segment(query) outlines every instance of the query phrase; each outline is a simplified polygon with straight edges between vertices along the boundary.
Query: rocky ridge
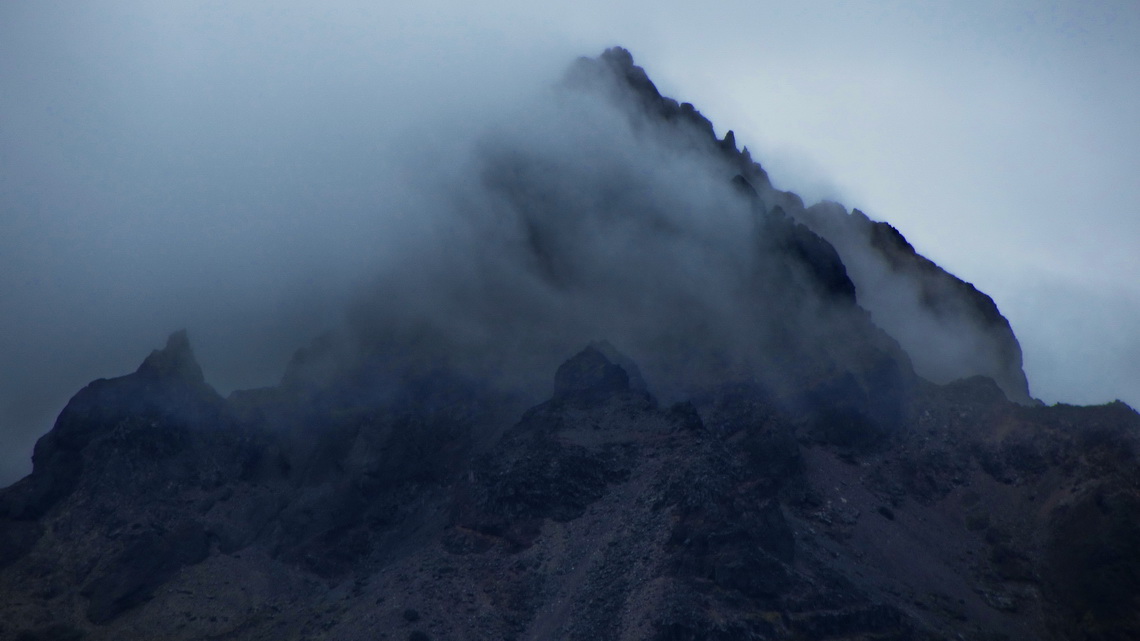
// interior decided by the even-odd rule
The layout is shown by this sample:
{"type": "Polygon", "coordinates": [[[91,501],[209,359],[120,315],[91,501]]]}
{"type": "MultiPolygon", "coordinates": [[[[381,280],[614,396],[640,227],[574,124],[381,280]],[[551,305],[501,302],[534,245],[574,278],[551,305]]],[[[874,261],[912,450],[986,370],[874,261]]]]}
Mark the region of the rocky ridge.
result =
{"type": "Polygon", "coordinates": [[[718,156],[737,187],[755,201],[755,208],[777,221],[786,216],[815,233],[807,234],[798,225],[780,232],[802,255],[831,293],[853,298],[872,315],[875,323],[903,346],[919,375],[942,384],[977,374],[993,378],[1011,400],[1023,404],[1033,403],[1022,367],[1021,348],[1009,324],[990,297],[918,254],[899,231],[886,222],[873,221],[857,209],[849,212],[839,203],[825,202],[806,207],[799,195],[778,189],[746,147],[739,150],[732,129],[718,140],[711,122],[690,103],[681,103],[660,94],[643,69],[635,65],[628,51],[614,47],[597,59],[583,58],[569,76],[572,82],[587,84],[601,77],[611,100],[626,107],[631,118],[648,120],[670,129],[683,144],[699,146],[718,156]],[[596,73],[599,66],[610,73],[596,73]]]}
{"type": "MultiPolygon", "coordinates": [[[[820,431],[817,417],[774,405],[761,389],[736,383],[668,408],[629,384],[629,374],[592,346],[559,367],[552,398],[528,410],[483,450],[471,440],[483,414],[459,381],[442,378],[410,389],[405,409],[375,408],[346,422],[334,412],[318,418],[325,430],[304,456],[288,445],[293,436],[241,422],[227,409],[213,415],[215,424],[183,425],[172,409],[216,407],[212,391],[174,373],[164,386],[194,386],[196,397],[170,395],[141,414],[135,406],[100,406],[103,425],[72,458],[39,458],[34,475],[3,492],[3,638],[355,638],[936,639],[1115,639],[1135,632],[1140,561],[1132,546],[1140,518],[1140,477],[1136,476],[1140,416],[1121,403],[1098,407],[1026,407],[1011,403],[989,379],[971,378],[944,387],[921,382],[900,431],[852,439],[839,425],[820,431]],[[36,494],[38,475],[79,478],[68,491],[36,494]]],[[[94,385],[104,396],[132,389],[152,374],[142,367],[134,374],[94,385]]],[[[89,387],[61,414],[61,426],[77,419],[89,387]]]]}

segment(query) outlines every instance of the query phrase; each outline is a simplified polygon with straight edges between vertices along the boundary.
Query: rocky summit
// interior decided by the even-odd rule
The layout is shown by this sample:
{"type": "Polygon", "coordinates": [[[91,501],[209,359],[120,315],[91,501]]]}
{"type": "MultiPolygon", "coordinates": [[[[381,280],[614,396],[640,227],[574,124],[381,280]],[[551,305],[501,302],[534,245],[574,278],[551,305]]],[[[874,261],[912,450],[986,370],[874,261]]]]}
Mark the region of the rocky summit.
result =
{"type": "Polygon", "coordinates": [[[572,157],[526,143],[486,146],[474,165],[506,244],[454,290],[443,290],[447,315],[407,305],[400,286],[353,309],[351,328],[299,350],[278,386],[220,396],[207,382],[183,331],[126,376],[93,382],[74,396],[35,448],[32,474],[0,492],[0,640],[211,639],[445,640],[452,639],[797,640],[1123,640],[1140,638],[1140,415],[1121,402],[1096,407],[1046,406],[1031,397],[1014,331],[990,298],[921,256],[894,227],[832,202],[811,205],[776,187],[730,131],[721,138],[695,107],[663,97],[627,51],[616,48],[574,63],[555,91],[559,101],[601,109],[605,153],[572,157]],[[649,155],[680,173],[623,172],[649,155]],[[699,173],[698,196],[661,195],[699,173]]]}

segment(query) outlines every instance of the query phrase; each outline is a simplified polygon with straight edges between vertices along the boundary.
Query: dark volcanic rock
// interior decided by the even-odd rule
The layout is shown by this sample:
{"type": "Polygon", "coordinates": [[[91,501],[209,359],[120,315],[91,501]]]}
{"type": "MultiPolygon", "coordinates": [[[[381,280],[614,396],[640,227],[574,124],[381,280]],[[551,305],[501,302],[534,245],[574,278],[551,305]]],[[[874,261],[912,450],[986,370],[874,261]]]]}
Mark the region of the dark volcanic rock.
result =
{"type": "MultiPolygon", "coordinates": [[[[416,630],[441,638],[474,631],[486,637],[700,639],[952,638],[977,626],[1017,638],[1095,639],[1125,638],[1137,628],[1134,542],[1140,518],[1136,476],[1140,418],[1127,406],[1026,408],[1009,403],[986,378],[916,388],[902,422],[911,428],[883,435],[872,451],[818,436],[821,426],[751,382],[712,387],[696,400],[662,409],[595,348],[586,348],[558,369],[560,395],[535,407],[484,449],[469,444],[467,429],[488,429],[475,389],[442,375],[410,385],[411,395],[325,426],[327,442],[277,474],[248,476],[235,458],[210,479],[192,475],[176,461],[215,466],[235,444],[174,422],[153,426],[123,417],[113,433],[92,435],[80,453],[109,461],[128,456],[160,461],[156,467],[136,466],[120,479],[113,466],[85,464],[74,493],[33,520],[4,520],[9,562],[0,584],[10,603],[43,603],[11,610],[7,635],[51,639],[35,613],[78,608],[83,618],[62,621],[59,633],[94,638],[137,635],[195,639],[209,630],[300,638],[320,620],[336,636],[354,636],[378,610],[391,612],[393,630],[410,623],[404,612],[417,612],[416,630]],[[313,585],[341,586],[344,605],[330,611],[313,585]],[[447,472],[400,466],[417,457],[451,461],[447,472]],[[206,579],[223,567],[239,567],[254,582],[206,579]],[[187,609],[178,601],[200,589],[218,597],[187,609]],[[122,487],[131,478],[150,478],[145,495],[122,487]],[[919,547],[883,548],[892,540],[920,542],[919,547]],[[901,564],[885,560],[883,549],[907,557],[901,564]],[[466,443],[451,460],[449,444],[466,443]]],[[[294,439],[297,433],[260,433],[260,439],[294,439]]]]}
{"type": "Polygon", "coordinates": [[[648,393],[630,390],[626,373],[593,347],[588,347],[557,368],[554,399],[529,410],[496,447],[471,471],[472,485],[464,490],[464,499],[458,506],[456,524],[489,538],[506,541],[513,548],[529,545],[538,532],[537,525],[546,518],[564,522],[580,517],[588,506],[602,497],[610,485],[628,479],[636,454],[638,436],[646,430],[671,430],[686,417],[661,412],[648,393]]]}
{"type": "Polygon", "coordinates": [[[600,350],[590,346],[560,366],[555,374],[554,391],[554,399],[602,400],[611,395],[630,389],[629,376],[623,368],[611,362],[600,350]]]}
{"type": "Polygon", "coordinates": [[[193,354],[186,330],[180,330],[169,337],[165,347],[160,350],[154,350],[144,361],[137,370],[138,376],[160,381],[176,380],[191,385],[205,385],[205,379],[201,368],[193,354]]]}
{"type": "Polygon", "coordinates": [[[107,623],[126,610],[146,602],[153,597],[154,590],[166,582],[183,566],[198,563],[205,559],[209,550],[209,541],[203,528],[193,521],[174,525],[170,530],[164,529],[139,535],[114,558],[109,560],[95,578],[80,591],[91,600],[86,613],[89,620],[97,624],[107,623]]]}
{"type": "Polygon", "coordinates": [[[716,139],[711,123],[688,103],[680,104],[662,95],[625,49],[608,49],[598,60],[582,58],[569,76],[573,84],[591,86],[600,83],[613,100],[628,107],[632,118],[662,124],[685,145],[703,147],[726,164],[726,176],[751,203],[761,222],[767,244],[793,258],[792,263],[829,298],[857,301],[872,314],[877,325],[887,331],[907,351],[919,374],[941,384],[977,374],[993,378],[1012,401],[1032,403],[1022,365],[1021,348],[1009,325],[989,296],[950,274],[915,251],[898,230],[886,223],[872,221],[857,209],[848,214],[843,206],[825,201],[807,208],[797,195],[773,188],[765,171],[752,158],[747,149],[737,151],[733,132],[728,132],[723,140],[716,139]]]}
{"type": "Polygon", "coordinates": [[[835,203],[821,203],[793,214],[832,244],[838,252],[858,290],[858,303],[872,313],[876,323],[897,339],[910,356],[919,374],[941,384],[975,375],[987,376],[995,380],[1010,400],[1024,404],[1032,402],[1022,364],[1021,348],[1009,324],[990,297],[944,270],[915,251],[898,230],[886,223],[873,221],[857,209],[848,214],[842,206],[835,203]]]}
{"type": "MultiPolygon", "coordinates": [[[[164,350],[155,350],[133,374],[115,379],[94,381],[73,397],[58,418],[52,430],[37,442],[33,456],[33,471],[30,477],[17,485],[4,502],[11,516],[17,518],[38,516],[72,492],[83,475],[85,462],[84,451],[93,440],[106,437],[125,426],[145,423],[168,425],[175,429],[191,427],[199,430],[220,427],[222,400],[212,388],[205,384],[201,370],[192,354],[185,332],[177,332],[171,336],[164,350]]],[[[158,449],[148,454],[159,454],[167,447],[180,447],[175,443],[167,441],[154,444],[158,449]]]]}
{"type": "Polygon", "coordinates": [[[42,527],[37,521],[0,519],[0,569],[18,559],[32,549],[42,534],[42,527]]]}
{"type": "Polygon", "coordinates": [[[15,641],[81,641],[85,636],[82,630],[66,624],[53,624],[30,630],[24,630],[15,636],[15,641]]]}

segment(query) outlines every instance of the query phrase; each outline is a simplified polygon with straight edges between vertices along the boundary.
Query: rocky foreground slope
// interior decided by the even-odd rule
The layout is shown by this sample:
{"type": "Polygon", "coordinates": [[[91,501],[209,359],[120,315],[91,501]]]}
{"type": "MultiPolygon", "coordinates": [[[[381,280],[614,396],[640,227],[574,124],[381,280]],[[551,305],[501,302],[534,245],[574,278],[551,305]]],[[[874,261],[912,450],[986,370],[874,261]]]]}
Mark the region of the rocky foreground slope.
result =
{"type": "Polygon", "coordinates": [[[884,433],[849,411],[784,410],[755,385],[727,384],[686,402],[663,407],[594,345],[573,356],[555,372],[553,396],[512,421],[497,413],[511,402],[481,394],[472,383],[441,374],[409,383],[389,404],[351,409],[313,402],[305,427],[285,434],[251,420],[204,385],[182,334],[131,375],[93,383],[75,396],[36,451],[34,474],[3,492],[0,637],[16,639],[475,639],[1128,639],[1139,631],[1140,475],[1137,459],[1140,416],[1121,403],[1097,407],[1026,407],[1009,402],[990,379],[972,378],[941,387],[917,380],[900,429],[884,433]],[[485,446],[481,436],[502,433],[485,446]]]}
{"type": "MultiPolygon", "coordinates": [[[[392,323],[372,304],[354,310],[355,327],[384,328],[348,338],[326,338],[299,352],[279,386],[220,397],[206,381],[183,331],[129,375],[91,383],[73,398],[35,449],[33,474],[0,492],[0,640],[153,639],[718,639],[1009,639],[1122,640],[1140,637],[1140,415],[1120,402],[1097,407],[1043,406],[1030,398],[1013,332],[988,297],[920,257],[894,229],[832,204],[810,207],[772,186],[760,166],[691,107],[661,96],[625,51],[616,49],[574,65],[565,90],[602,98],[633,133],[707,171],[713,204],[740,214],[742,243],[687,251],[688,269],[724,258],[725,301],[678,277],[661,290],[620,291],[631,312],[609,305],[610,319],[587,319],[540,335],[523,331],[531,313],[548,325],[569,307],[496,309],[488,317],[514,326],[513,342],[488,340],[489,356],[431,323],[392,323]],[[614,329],[618,343],[575,341],[581,329],[614,329]],[[560,364],[535,374],[550,345],[561,345],[560,364]],[[930,341],[897,320],[918,317],[930,341]]],[[[618,224],[659,253],[691,241],[690,229],[633,174],[593,205],[582,196],[611,188],[610,173],[583,171],[569,190],[570,160],[498,147],[479,166],[506,219],[519,228],[525,268],[535,283],[589,305],[610,282],[592,273],[583,227],[618,224]]]]}

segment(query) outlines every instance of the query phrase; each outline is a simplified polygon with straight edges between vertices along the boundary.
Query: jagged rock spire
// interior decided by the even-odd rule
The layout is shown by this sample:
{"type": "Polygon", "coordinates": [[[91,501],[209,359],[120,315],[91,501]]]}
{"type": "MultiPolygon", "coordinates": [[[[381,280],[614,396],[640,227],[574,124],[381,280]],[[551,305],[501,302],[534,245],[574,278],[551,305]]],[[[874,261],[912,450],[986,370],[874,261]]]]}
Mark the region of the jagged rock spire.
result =
{"type": "Polygon", "coordinates": [[[622,367],[612,362],[595,345],[590,345],[559,367],[555,375],[554,398],[582,397],[595,398],[604,397],[630,389],[629,375],[622,367]]]}
{"type": "Polygon", "coordinates": [[[194,384],[205,384],[205,379],[202,370],[195,357],[188,338],[187,330],[183,329],[170,334],[164,348],[155,350],[147,357],[137,370],[139,375],[157,379],[176,380],[194,384]]]}

